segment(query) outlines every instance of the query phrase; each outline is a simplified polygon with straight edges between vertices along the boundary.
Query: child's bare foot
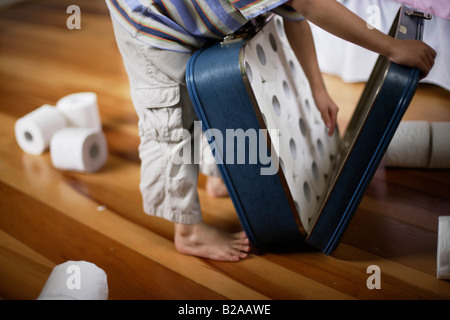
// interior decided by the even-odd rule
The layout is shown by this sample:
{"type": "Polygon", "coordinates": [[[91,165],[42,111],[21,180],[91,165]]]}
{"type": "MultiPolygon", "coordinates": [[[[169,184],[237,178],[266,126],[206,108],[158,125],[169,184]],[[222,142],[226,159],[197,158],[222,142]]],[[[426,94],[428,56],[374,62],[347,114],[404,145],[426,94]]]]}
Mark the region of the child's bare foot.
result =
{"type": "Polygon", "coordinates": [[[232,233],[228,233],[208,225],[201,221],[200,223],[191,225],[181,224],[175,223],[175,247],[179,252],[187,255],[191,255],[214,260],[235,262],[247,258],[250,250],[250,243],[244,232],[232,233]]]}
{"type": "Polygon", "coordinates": [[[206,187],[206,189],[209,195],[215,197],[225,197],[229,195],[225,184],[221,178],[212,176],[207,176],[206,187]]]}

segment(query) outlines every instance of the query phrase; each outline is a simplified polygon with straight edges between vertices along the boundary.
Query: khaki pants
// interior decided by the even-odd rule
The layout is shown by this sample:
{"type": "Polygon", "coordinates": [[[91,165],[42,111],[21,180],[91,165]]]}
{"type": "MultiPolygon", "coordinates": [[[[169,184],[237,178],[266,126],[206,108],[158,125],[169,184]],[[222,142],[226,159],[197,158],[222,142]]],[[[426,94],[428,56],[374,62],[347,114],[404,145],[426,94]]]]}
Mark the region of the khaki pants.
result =
{"type": "MultiPolygon", "coordinates": [[[[129,79],[132,101],[139,118],[139,131],[140,139],[139,154],[141,161],[141,174],[140,189],[142,194],[144,211],[148,214],[160,217],[177,223],[192,224],[200,222],[202,219],[197,190],[198,175],[199,171],[207,175],[220,176],[216,165],[200,165],[193,162],[186,162],[174,161],[186,145],[193,142],[193,135],[186,136],[186,132],[192,133],[193,125],[197,118],[185,85],[185,71],[190,54],[162,50],[148,46],[135,38],[125,30],[113,19],[113,23],[117,44],[121,53],[129,79]]],[[[200,159],[212,158],[212,154],[207,143],[203,140],[200,159]]]]}

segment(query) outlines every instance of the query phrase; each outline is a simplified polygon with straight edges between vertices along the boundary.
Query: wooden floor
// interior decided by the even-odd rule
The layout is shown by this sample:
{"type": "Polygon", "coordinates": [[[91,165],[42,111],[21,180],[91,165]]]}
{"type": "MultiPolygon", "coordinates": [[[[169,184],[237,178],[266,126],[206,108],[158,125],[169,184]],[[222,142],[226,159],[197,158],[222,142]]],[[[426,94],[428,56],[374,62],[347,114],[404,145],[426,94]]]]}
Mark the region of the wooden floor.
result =
{"type": "MultiPolygon", "coordinates": [[[[144,215],[138,186],[139,174],[137,119],[131,103],[126,75],[114,40],[110,19],[103,0],[39,0],[22,2],[0,10],[0,299],[36,299],[54,266],[69,260],[87,260],[107,271],[111,299],[450,299],[450,282],[436,279],[436,257],[438,216],[450,214],[450,172],[446,170],[425,170],[387,169],[381,164],[338,249],[330,256],[311,250],[278,254],[259,253],[240,263],[220,263],[177,254],[172,243],[173,231],[171,223],[144,215]],[[98,93],[100,112],[110,151],[108,161],[102,170],[94,174],[62,172],[52,167],[49,154],[34,156],[24,153],[15,142],[14,124],[17,119],[44,104],[55,104],[58,99],[68,94],[81,91],[92,91],[98,93]],[[68,30],[66,26],[66,8],[74,2],[81,7],[81,30],[68,30]],[[378,265],[381,270],[381,289],[369,290],[366,285],[368,265],[378,265]]],[[[421,85],[406,115],[405,120],[450,121],[450,93],[433,86],[421,85]]],[[[230,199],[210,199],[204,192],[202,177],[199,188],[205,221],[231,231],[241,228],[230,199]]],[[[344,84],[338,79],[326,75],[327,86],[340,107],[339,124],[343,132],[364,84],[344,84]]]]}

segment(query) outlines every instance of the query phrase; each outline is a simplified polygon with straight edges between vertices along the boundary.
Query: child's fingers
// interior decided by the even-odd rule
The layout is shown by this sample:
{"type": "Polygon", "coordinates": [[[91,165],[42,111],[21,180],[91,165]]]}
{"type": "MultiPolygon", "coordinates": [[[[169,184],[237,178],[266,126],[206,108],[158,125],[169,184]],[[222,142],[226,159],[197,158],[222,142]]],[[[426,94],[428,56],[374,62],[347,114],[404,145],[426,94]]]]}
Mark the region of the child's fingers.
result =
{"type": "Polygon", "coordinates": [[[388,58],[392,61],[401,65],[409,66],[418,68],[421,72],[421,79],[427,76],[433,66],[436,55],[436,51],[422,41],[416,40],[397,40],[396,46],[393,46],[393,54],[388,58]]]}
{"type": "Polygon", "coordinates": [[[434,60],[436,56],[436,54],[434,50],[430,48],[426,48],[425,52],[423,53],[423,57],[421,61],[421,63],[418,67],[421,71],[421,77],[424,78],[428,75],[429,72],[432,68],[434,64],[434,60]]]}
{"type": "Polygon", "coordinates": [[[338,109],[336,105],[335,109],[334,107],[330,113],[330,118],[332,126],[330,127],[328,132],[329,136],[332,136],[334,132],[336,125],[337,121],[337,117],[338,109]]]}
{"type": "Polygon", "coordinates": [[[325,124],[325,125],[329,130],[332,126],[331,118],[330,117],[328,108],[323,108],[325,109],[320,110],[321,114],[321,116],[325,124]]]}
{"type": "Polygon", "coordinates": [[[425,54],[426,66],[426,74],[422,77],[425,77],[433,67],[436,56],[436,52],[431,48],[428,48],[428,49],[425,54]]]}
{"type": "Polygon", "coordinates": [[[336,125],[337,121],[337,114],[339,109],[338,108],[336,105],[332,105],[331,107],[330,105],[329,112],[330,126],[328,127],[327,125],[328,131],[328,135],[331,136],[333,135],[336,125]]]}
{"type": "Polygon", "coordinates": [[[337,117],[338,108],[334,105],[330,105],[320,111],[321,115],[325,125],[328,130],[329,137],[330,135],[331,137],[335,129],[337,117]]]}
{"type": "Polygon", "coordinates": [[[335,128],[337,119],[337,114],[339,109],[337,106],[325,91],[319,91],[314,95],[314,99],[316,104],[316,106],[319,111],[330,136],[334,133],[335,128]]]}

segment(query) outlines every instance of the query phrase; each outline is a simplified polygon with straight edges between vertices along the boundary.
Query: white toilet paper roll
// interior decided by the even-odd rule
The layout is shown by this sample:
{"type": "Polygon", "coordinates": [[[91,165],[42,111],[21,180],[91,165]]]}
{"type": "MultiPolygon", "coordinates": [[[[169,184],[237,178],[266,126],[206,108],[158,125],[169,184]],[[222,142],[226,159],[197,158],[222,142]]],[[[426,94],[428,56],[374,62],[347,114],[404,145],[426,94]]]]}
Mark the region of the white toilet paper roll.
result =
{"type": "Polygon", "coordinates": [[[304,226],[307,231],[310,229],[312,220],[313,220],[317,212],[317,202],[316,195],[313,189],[312,189],[310,177],[305,175],[303,176],[298,176],[294,177],[295,183],[292,185],[291,190],[297,209],[299,212],[299,216],[303,226],[304,226]]]}
{"type": "Polygon", "coordinates": [[[330,156],[335,160],[338,155],[338,154],[340,146],[340,142],[339,129],[336,127],[331,137],[328,134],[328,129],[325,129],[325,138],[330,156]]]}
{"type": "Polygon", "coordinates": [[[79,93],[75,93],[64,97],[59,100],[56,105],[59,110],[67,120],[69,126],[91,128],[101,130],[102,127],[98,108],[97,95],[92,92],[83,92],[79,93]]]}
{"type": "Polygon", "coordinates": [[[300,141],[300,136],[305,150],[301,156],[302,158],[300,162],[296,162],[294,170],[296,176],[307,178],[309,182],[310,187],[321,202],[324,198],[328,183],[327,179],[331,176],[332,166],[328,145],[325,141],[327,138],[325,134],[318,136],[313,130],[309,130],[306,133],[306,124],[303,124],[305,133],[301,133],[302,129],[300,129],[296,139],[300,141]]]}
{"type": "Polygon", "coordinates": [[[296,98],[295,85],[288,76],[283,68],[278,69],[274,84],[275,89],[278,93],[278,94],[282,96],[285,101],[286,105],[286,110],[289,115],[297,117],[299,116],[299,111],[298,104],[296,98]]]}
{"type": "Polygon", "coordinates": [[[317,162],[317,164],[322,172],[326,173],[330,173],[331,169],[332,169],[332,165],[330,157],[330,152],[327,141],[329,138],[326,133],[325,126],[321,123],[313,126],[311,135],[315,146],[315,151],[313,157],[317,162]]]}
{"type": "MultiPolygon", "coordinates": [[[[285,47],[283,51],[284,56],[284,68],[295,86],[294,90],[300,103],[305,104],[305,100],[309,100],[313,101],[310,87],[309,83],[303,70],[298,60],[293,51],[290,47],[285,47]]],[[[305,110],[309,112],[309,110],[305,110]]]]}
{"type": "Polygon", "coordinates": [[[261,33],[252,39],[248,46],[249,54],[249,59],[251,59],[252,63],[257,66],[263,82],[273,80],[276,73],[278,58],[275,52],[271,46],[269,38],[266,34],[261,33]]]}
{"type": "Polygon", "coordinates": [[[262,94],[262,86],[263,84],[260,72],[257,64],[255,59],[250,51],[251,50],[245,50],[244,55],[244,60],[245,60],[244,64],[245,72],[247,76],[253,92],[256,99],[258,97],[262,94]]]}
{"type": "Polygon", "coordinates": [[[287,109],[287,104],[281,93],[277,91],[275,86],[271,83],[266,82],[263,86],[263,93],[258,100],[258,105],[260,109],[264,114],[266,118],[269,129],[280,129],[280,135],[282,135],[282,126],[287,122],[288,116],[287,109]]]}
{"type": "Polygon", "coordinates": [[[107,300],[109,292],[106,273],[94,264],[86,261],[69,261],[56,266],[52,271],[47,281],[37,300],[107,300]]]}
{"type": "Polygon", "coordinates": [[[431,154],[429,168],[439,169],[450,168],[450,122],[432,122],[431,125],[431,154]]]}
{"type": "Polygon", "coordinates": [[[88,128],[73,128],[69,127],[60,130],[54,134],[50,144],[51,160],[55,168],[72,171],[89,172],[94,172],[100,169],[106,162],[108,154],[108,149],[106,139],[103,132],[88,128]]]}
{"type": "Polygon", "coordinates": [[[35,155],[39,155],[48,149],[52,135],[57,131],[63,128],[67,125],[65,119],[58,111],[56,107],[48,105],[44,105],[37,109],[17,120],[15,124],[15,131],[16,141],[23,151],[35,155]]]}
{"type": "Polygon", "coordinates": [[[310,168],[310,159],[305,141],[303,137],[299,132],[298,126],[296,122],[297,122],[295,118],[291,118],[286,127],[286,136],[290,136],[289,140],[290,156],[294,159],[295,163],[294,166],[300,169],[305,168],[310,168]]]}
{"type": "Polygon", "coordinates": [[[274,19],[274,27],[277,33],[277,37],[283,46],[287,46],[290,47],[287,37],[285,33],[284,26],[283,18],[282,18],[279,16],[275,16],[274,19]]]}
{"type": "Polygon", "coordinates": [[[386,152],[385,157],[387,166],[402,167],[406,167],[427,168],[430,161],[431,142],[430,124],[426,121],[402,121],[399,126],[386,152]]]}
{"type": "Polygon", "coordinates": [[[290,147],[289,139],[280,139],[279,144],[280,144],[279,149],[280,167],[282,168],[285,178],[286,178],[289,189],[291,189],[291,185],[292,185],[294,180],[294,176],[295,160],[292,154],[290,147]]]}
{"type": "Polygon", "coordinates": [[[296,90],[298,94],[297,94],[296,98],[300,113],[305,121],[307,121],[311,126],[317,122],[316,117],[317,108],[309,88],[309,86],[302,86],[297,83],[296,90]]]}
{"type": "Polygon", "coordinates": [[[438,233],[437,256],[437,279],[445,279],[450,280],[450,216],[439,216],[438,233]]]}
{"type": "Polygon", "coordinates": [[[317,197],[322,200],[324,199],[326,190],[328,186],[327,183],[326,177],[330,176],[330,175],[329,171],[322,171],[319,167],[315,161],[313,161],[310,170],[312,178],[310,179],[311,183],[311,188],[314,190],[317,197]]]}

